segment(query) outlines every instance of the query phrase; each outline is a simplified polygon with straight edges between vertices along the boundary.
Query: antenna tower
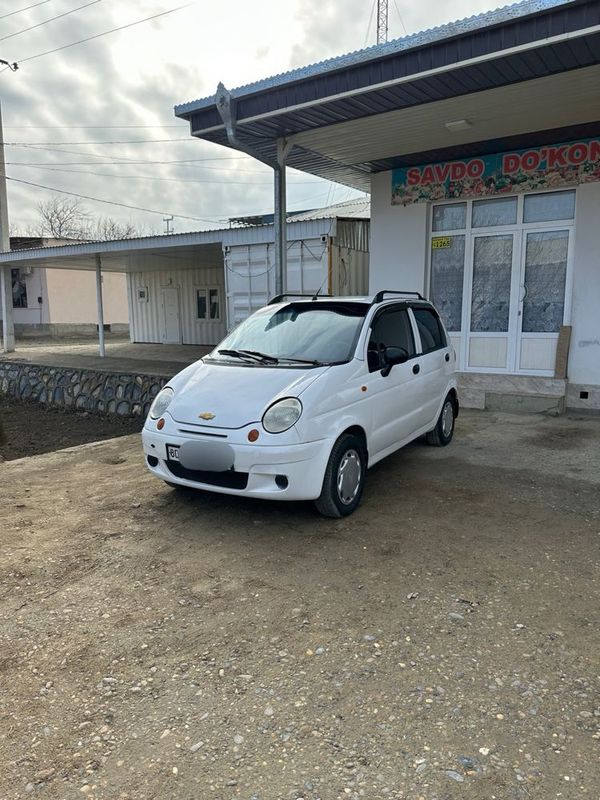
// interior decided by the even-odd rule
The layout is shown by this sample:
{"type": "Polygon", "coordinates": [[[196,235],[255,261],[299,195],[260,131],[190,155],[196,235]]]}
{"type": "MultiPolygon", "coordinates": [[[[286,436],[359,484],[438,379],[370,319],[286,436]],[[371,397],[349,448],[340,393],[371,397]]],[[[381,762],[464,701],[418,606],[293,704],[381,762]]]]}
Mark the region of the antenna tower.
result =
{"type": "Polygon", "coordinates": [[[377,44],[381,44],[388,41],[388,0],[377,0],[377,44]]]}

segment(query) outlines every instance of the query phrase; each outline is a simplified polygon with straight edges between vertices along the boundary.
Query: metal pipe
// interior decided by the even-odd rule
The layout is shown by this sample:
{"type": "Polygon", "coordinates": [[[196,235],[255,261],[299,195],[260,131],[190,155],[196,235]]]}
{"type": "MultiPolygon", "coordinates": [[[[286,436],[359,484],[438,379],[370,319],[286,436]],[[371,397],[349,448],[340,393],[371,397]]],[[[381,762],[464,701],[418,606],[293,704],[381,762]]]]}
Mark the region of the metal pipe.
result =
{"type": "Polygon", "coordinates": [[[98,331],[99,353],[100,357],[105,357],[104,319],[102,283],[101,258],[100,254],[96,254],[96,287],[97,309],[98,331]]]}
{"type": "Polygon", "coordinates": [[[236,106],[235,100],[223,84],[219,82],[215,100],[217,109],[223,121],[228,141],[230,145],[269,166],[274,170],[274,233],[275,255],[275,295],[285,293],[287,281],[287,217],[286,194],[286,160],[294,143],[282,138],[277,141],[277,158],[273,160],[258,153],[251,147],[240,140],[237,134],[236,106]]]}

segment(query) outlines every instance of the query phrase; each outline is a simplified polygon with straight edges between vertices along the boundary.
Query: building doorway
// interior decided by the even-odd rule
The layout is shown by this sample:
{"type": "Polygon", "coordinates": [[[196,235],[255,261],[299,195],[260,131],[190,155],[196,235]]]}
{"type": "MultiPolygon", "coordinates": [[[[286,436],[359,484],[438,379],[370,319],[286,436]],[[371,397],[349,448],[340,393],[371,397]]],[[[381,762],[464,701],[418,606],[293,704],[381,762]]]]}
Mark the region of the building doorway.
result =
{"type": "Polygon", "coordinates": [[[575,210],[575,189],[459,202],[440,203],[433,206],[431,233],[430,295],[442,315],[456,351],[460,371],[498,372],[552,376],[560,326],[569,322],[570,306],[570,281],[575,210]]]}
{"type": "Polygon", "coordinates": [[[178,287],[161,288],[161,342],[165,344],[181,344],[182,340],[181,331],[179,292],[178,287]]]}

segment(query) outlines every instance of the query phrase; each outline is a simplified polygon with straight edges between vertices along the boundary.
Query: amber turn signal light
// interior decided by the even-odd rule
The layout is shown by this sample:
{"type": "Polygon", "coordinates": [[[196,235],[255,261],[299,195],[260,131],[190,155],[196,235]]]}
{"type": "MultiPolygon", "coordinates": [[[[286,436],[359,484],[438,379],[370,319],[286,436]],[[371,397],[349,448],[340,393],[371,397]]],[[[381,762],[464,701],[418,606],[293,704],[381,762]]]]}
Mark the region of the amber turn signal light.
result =
{"type": "Polygon", "coordinates": [[[158,430],[162,430],[165,424],[165,422],[164,418],[161,418],[157,421],[156,426],[158,430]]]}
{"type": "Polygon", "coordinates": [[[254,442],[259,438],[259,432],[257,429],[253,429],[251,430],[250,430],[247,437],[249,442],[253,443],[254,442]]]}

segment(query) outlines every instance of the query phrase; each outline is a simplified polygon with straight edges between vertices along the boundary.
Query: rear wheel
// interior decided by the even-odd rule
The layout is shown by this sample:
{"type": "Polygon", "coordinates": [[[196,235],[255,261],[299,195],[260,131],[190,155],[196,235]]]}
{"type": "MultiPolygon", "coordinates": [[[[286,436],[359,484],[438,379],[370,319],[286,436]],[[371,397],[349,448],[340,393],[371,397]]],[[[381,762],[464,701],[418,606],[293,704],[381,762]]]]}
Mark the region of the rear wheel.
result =
{"type": "Polygon", "coordinates": [[[435,428],[426,434],[427,442],[431,445],[441,447],[449,444],[452,439],[455,425],[455,405],[452,397],[449,393],[445,399],[437,422],[435,428]]]}
{"type": "Polygon", "coordinates": [[[326,469],[321,494],[315,502],[316,509],[324,516],[337,518],[349,515],[356,509],[360,502],[363,490],[367,465],[367,456],[363,440],[359,437],[352,434],[343,434],[333,446],[326,469]]]}

